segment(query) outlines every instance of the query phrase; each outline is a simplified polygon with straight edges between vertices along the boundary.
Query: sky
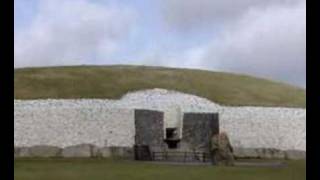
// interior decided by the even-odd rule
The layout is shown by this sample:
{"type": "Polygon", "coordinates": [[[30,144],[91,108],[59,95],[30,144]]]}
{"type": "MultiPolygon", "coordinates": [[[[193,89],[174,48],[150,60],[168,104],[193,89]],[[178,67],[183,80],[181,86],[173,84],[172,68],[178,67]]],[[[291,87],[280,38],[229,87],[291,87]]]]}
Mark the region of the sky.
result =
{"type": "Polygon", "coordinates": [[[28,67],[74,65],[101,65],[120,64],[147,65],[202,69],[246,74],[275,80],[306,88],[306,0],[300,0],[191,0],[14,0],[14,68],[28,67]]]}

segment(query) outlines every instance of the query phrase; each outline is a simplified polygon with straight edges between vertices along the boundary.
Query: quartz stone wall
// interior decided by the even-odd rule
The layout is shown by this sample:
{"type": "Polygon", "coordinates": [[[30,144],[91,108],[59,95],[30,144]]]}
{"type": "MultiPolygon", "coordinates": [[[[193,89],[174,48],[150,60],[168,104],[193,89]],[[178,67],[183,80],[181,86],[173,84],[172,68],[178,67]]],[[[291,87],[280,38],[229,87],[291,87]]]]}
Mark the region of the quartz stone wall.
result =
{"type": "Polygon", "coordinates": [[[294,149],[297,150],[306,150],[306,109],[288,108],[277,108],[255,107],[225,107],[219,111],[220,123],[220,130],[228,133],[232,145],[236,147],[247,148],[274,148],[284,150],[294,149]]]}
{"type": "Polygon", "coordinates": [[[105,108],[92,104],[89,106],[84,106],[80,108],[70,107],[69,108],[49,105],[36,108],[34,107],[16,107],[14,114],[14,145],[19,147],[23,146],[48,145],[62,147],[70,146],[80,144],[92,144],[99,147],[110,146],[129,147],[134,145],[134,136],[135,132],[134,125],[134,111],[126,109],[111,109],[105,108]]]}
{"type": "Polygon", "coordinates": [[[231,142],[235,147],[246,148],[274,148],[284,150],[294,149],[306,151],[306,109],[300,108],[256,107],[234,107],[222,106],[201,97],[183,93],[161,89],[148,90],[129,93],[119,100],[97,99],[43,100],[14,100],[14,142],[15,146],[49,145],[61,147],[70,146],[80,144],[92,144],[98,146],[126,146],[130,147],[134,145],[135,135],[134,109],[146,109],[158,111],[164,111],[170,107],[179,107],[183,113],[219,113],[219,119],[220,131],[224,131],[228,133],[231,142]]]}

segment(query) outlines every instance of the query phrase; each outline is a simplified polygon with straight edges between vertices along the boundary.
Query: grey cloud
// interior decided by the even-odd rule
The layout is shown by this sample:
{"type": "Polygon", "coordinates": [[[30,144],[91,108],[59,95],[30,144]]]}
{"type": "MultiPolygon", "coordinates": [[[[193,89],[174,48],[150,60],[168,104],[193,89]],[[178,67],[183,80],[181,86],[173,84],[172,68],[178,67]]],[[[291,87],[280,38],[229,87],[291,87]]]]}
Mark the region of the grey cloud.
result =
{"type": "Polygon", "coordinates": [[[203,63],[210,66],[212,60],[219,62],[214,68],[231,71],[257,75],[280,80],[305,87],[306,71],[306,26],[305,4],[303,3],[293,7],[275,7],[267,9],[264,11],[253,11],[248,14],[230,29],[226,29],[221,38],[213,41],[208,50],[208,54],[203,63]]]}
{"type": "MultiPolygon", "coordinates": [[[[305,87],[306,77],[306,26],[306,12],[305,1],[270,1],[266,2],[258,1],[228,1],[210,1],[204,0],[196,1],[190,0],[176,10],[177,4],[170,7],[172,12],[166,15],[177,21],[183,22],[171,25],[179,29],[184,26],[194,26],[199,21],[212,21],[220,18],[229,22],[226,24],[213,23],[221,28],[220,34],[212,34],[212,38],[208,43],[203,45],[202,49],[195,58],[197,62],[184,63],[184,67],[200,67],[204,69],[210,69],[222,71],[228,71],[249,74],[273,79],[283,81],[300,86],[305,87]],[[183,13],[184,18],[178,17],[183,13]],[[190,17],[189,21],[184,21],[190,17]],[[198,13],[202,10],[204,12],[198,13]]],[[[182,60],[180,58],[200,47],[194,47],[194,49],[190,49],[175,58],[177,63],[182,60]]],[[[183,1],[174,0],[175,3],[183,1]]]]}
{"type": "Polygon", "coordinates": [[[249,10],[254,8],[258,8],[263,9],[268,6],[290,6],[302,0],[164,0],[162,8],[164,13],[164,17],[168,24],[174,28],[180,28],[185,30],[191,28],[203,25],[207,27],[211,25],[215,25],[219,23],[225,24],[226,22],[235,20],[235,19],[239,18],[249,10]]]}
{"type": "MultiPolygon", "coordinates": [[[[135,18],[135,14],[132,10],[125,7],[108,7],[99,5],[86,0],[71,1],[53,0],[47,0],[45,1],[40,1],[39,11],[29,27],[25,29],[20,29],[15,31],[15,46],[14,63],[15,67],[32,66],[66,65],[77,64],[86,64],[101,60],[117,50],[117,45],[129,32],[135,18]]],[[[109,63],[107,62],[99,62],[102,63],[109,63]]]]}

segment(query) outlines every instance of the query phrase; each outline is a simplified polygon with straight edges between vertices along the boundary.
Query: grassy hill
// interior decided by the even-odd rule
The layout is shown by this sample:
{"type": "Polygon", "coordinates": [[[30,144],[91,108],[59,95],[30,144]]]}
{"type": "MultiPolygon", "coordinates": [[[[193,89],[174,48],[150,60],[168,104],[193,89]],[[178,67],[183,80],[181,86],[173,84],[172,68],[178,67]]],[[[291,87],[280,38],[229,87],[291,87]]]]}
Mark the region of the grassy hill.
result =
{"type": "Polygon", "coordinates": [[[71,67],[26,68],[14,70],[14,95],[15,99],[35,99],[52,98],[56,99],[85,98],[103,98],[118,99],[127,92],[131,91],[155,88],[161,88],[175,90],[200,96],[224,105],[242,105],[265,106],[298,107],[305,107],[306,103],[305,90],[285,84],[264,79],[241,75],[200,70],[182,69],[155,67],[138,66],[75,66],[71,67]]]}

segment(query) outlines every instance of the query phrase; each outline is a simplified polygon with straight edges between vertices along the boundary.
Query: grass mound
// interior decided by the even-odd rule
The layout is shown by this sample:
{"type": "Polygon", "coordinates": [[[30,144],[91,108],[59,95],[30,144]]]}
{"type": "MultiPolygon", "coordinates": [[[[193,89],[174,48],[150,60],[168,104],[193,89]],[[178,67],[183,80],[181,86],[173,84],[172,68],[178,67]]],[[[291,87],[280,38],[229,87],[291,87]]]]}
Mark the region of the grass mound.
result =
{"type": "Polygon", "coordinates": [[[256,106],[300,107],[305,107],[306,103],[305,90],[289,85],[264,79],[247,76],[228,73],[199,70],[140,66],[73,66],[69,67],[26,68],[14,70],[14,95],[15,99],[48,99],[46,98],[59,99],[90,98],[101,98],[118,99],[123,95],[131,91],[156,88],[160,88],[178,91],[204,97],[210,100],[224,105],[239,106],[251,105],[256,106]]]}

